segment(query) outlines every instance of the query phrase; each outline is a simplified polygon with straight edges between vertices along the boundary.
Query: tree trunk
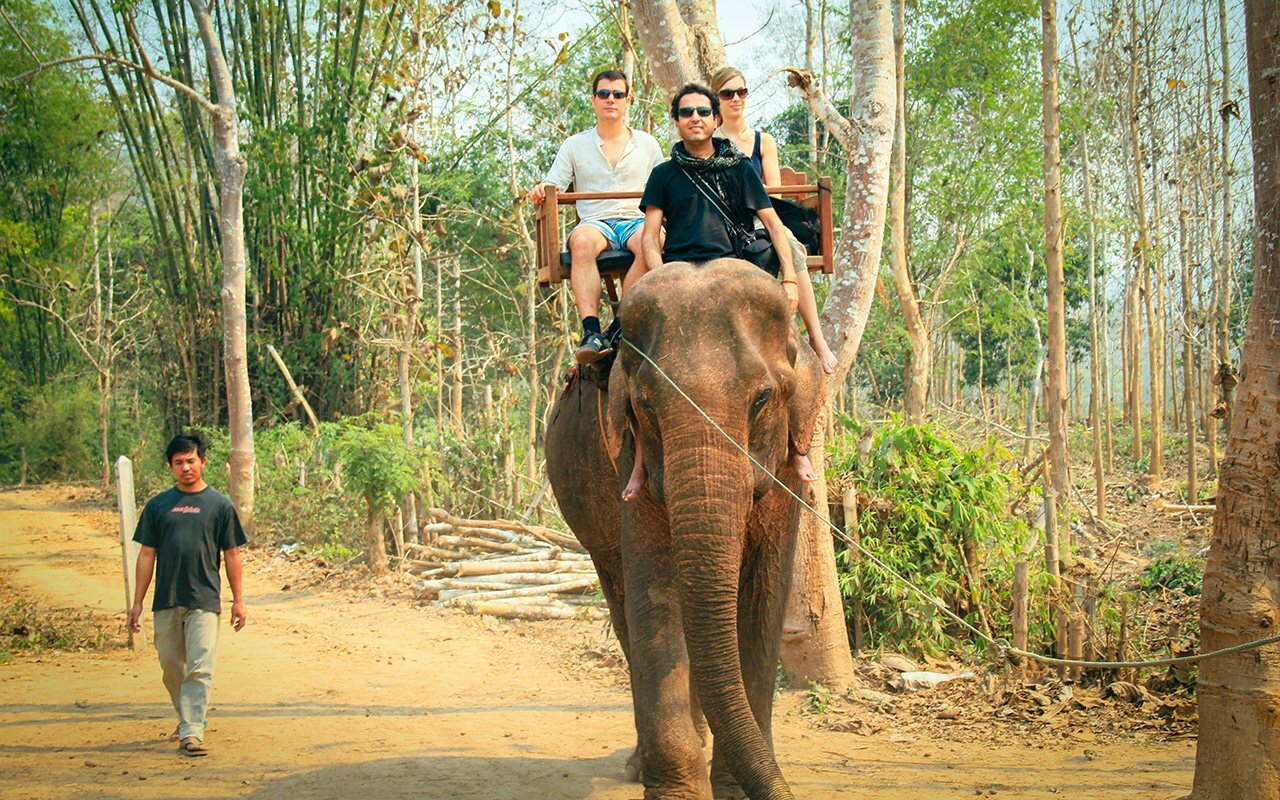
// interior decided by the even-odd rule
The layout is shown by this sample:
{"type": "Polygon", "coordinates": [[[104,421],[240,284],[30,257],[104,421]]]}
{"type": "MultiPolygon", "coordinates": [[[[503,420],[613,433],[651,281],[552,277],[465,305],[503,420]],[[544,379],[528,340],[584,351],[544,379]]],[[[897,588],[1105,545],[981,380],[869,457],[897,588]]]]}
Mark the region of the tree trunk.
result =
{"type": "MultiPolygon", "coordinates": [[[[1095,516],[1100,520],[1106,519],[1105,471],[1103,457],[1103,435],[1102,426],[1104,374],[1100,335],[1097,266],[1097,229],[1088,134],[1082,131],[1081,140],[1085,203],[1088,225],[1089,296],[1088,304],[1090,345],[1090,396],[1089,415],[1093,449],[1093,462],[1095,485],[1095,516]]],[[[1072,41],[1072,49],[1077,74],[1081,74],[1073,31],[1069,25],[1069,31],[1072,41]]]]}
{"type": "Polygon", "coordinates": [[[708,78],[727,63],[722,38],[718,24],[714,0],[635,0],[632,4],[632,12],[650,71],[665,96],[671,97],[680,86],[691,82],[706,83],[708,78]]]}
{"type": "MultiPolygon", "coordinates": [[[[842,118],[811,82],[792,80],[822,111],[827,130],[845,145],[848,192],[836,260],[839,265],[822,313],[824,333],[838,359],[837,369],[828,378],[826,396],[832,399],[853,365],[870,310],[882,250],[896,102],[891,11],[887,0],[850,0],[850,25],[855,76],[850,119],[842,118]]],[[[782,654],[783,666],[802,680],[814,680],[831,686],[850,685],[854,678],[835,569],[833,540],[825,522],[805,513],[802,517],[797,553],[797,567],[786,618],[782,654]]],[[[825,502],[825,475],[819,466],[814,499],[825,502]]],[[[810,457],[821,452],[823,426],[819,424],[810,457]]]]}
{"type": "MultiPolygon", "coordinates": [[[[1151,52],[1154,48],[1148,42],[1143,50],[1147,83],[1146,95],[1149,112],[1147,128],[1152,145],[1145,153],[1138,144],[1136,96],[1131,97],[1131,115],[1130,123],[1133,140],[1138,193],[1139,246],[1138,259],[1141,266],[1144,307],[1147,320],[1151,439],[1146,477],[1152,486],[1158,486],[1163,479],[1163,440],[1165,388],[1164,284],[1161,257],[1162,248],[1158,244],[1161,222],[1160,181],[1161,171],[1159,165],[1161,153],[1155,114],[1150,111],[1155,95],[1151,52]],[[1148,222],[1144,201],[1145,163],[1149,158],[1152,177],[1152,220],[1148,222]]],[[[1154,14],[1149,14],[1144,0],[1142,10],[1145,31],[1155,26],[1154,14]]],[[[1136,77],[1137,48],[1136,39],[1131,53],[1136,77]]],[[[1136,25],[1136,13],[1130,20],[1136,25]]]]}
{"type": "Polygon", "coordinates": [[[894,32],[896,105],[891,184],[890,224],[893,244],[894,284],[911,347],[911,354],[904,377],[906,418],[913,423],[922,423],[924,418],[932,356],[929,337],[922,316],[908,268],[906,229],[906,180],[904,82],[904,0],[894,0],[894,32]]]}
{"type": "MultiPolygon", "coordinates": [[[[1230,120],[1235,107],[1231,89],[1230,55],[1228,44],[1226,0],[1219,0],[1218,9],[1222,97],[1219,113],[1222,125],[1221,149],[1222,211],[1222,236],[1214,278],[1214,309],[1215,313],[1217,370],[1219,375],[1235,373],[1230,352],[1229,321],[1231,294],[1232,248],[1231,236],[1232,216],[1232,175],[1230,155],[1230,120]]],[[[1225,406],[1224,429],[1230,431],[1233,398],[1232,386],[1220,382],[1222,401],[1225,406]]]]}
{"type": "Polygon", "coordinates": [[[1048,461],[1051,466],[1056,509],[1062,509],[1069,496],[1066,407],[1067,400],[1064,285],[1062,244],[1063,240],[1058,108],[1058,58],[1056,20],[1056,0],[1042,0],[1042,73],[1044,136],[1045,235],[1048,332],[1048,351],[1046,377],[1046,417],[1049,439],[1048,461]]]}
{"type": "MultiPolygon", "coordinates": [[[[1280,102],[1274,77],[1280,69],[1275,43],[1280,40],[1280,20],[1271,1],[1245,0],[1250,102],[1253,138],[1256,239],[1254,245],[1255,273],[1252,306],[1242,352],[1243,378],[1237,399],[1244,413],[1233,417],[1221,471],[1213,538],[1205,570],[1201,609],[1201,649],[1213,650],[1275,633],[1280,617],[1280,582],[1275,544],[1280,538],[1280,505],[1275,494],[1280,482],[1280,412],[1276,400],[1280,379],[1280,224],[1280,102]]],[[[1198,681],[1200,728],[1192,799],[1197,800],[1262,800],[1280,795],[1280,739],[1276,711],[1280,698],[1280,645],[1203,661],[1198,681]]]]}
{"type": "Polygon", "coordinates": [[[367,499],[367,507],[365,531],[366,561],[372,576],[379,577],[387,573],[388,566],[388,557],[383,532],[384,519],[381,507],[377,503],[367,499]]]}
{"type": "Polygon", "coordinates": [[[1187,442],[1187,504],[1197,504],[1199,495],[1197,461],[1195,401],[1196,370],[1193,348],[1193,333],[1194,327],[1190,245],[1187,233],[1188,211],[1183,201],[1179,216],[1179,231],[1181,268],[1181,284],[1183,303],[1183,323],[1182,348],[1183,370],[1183,413],[1187,442]]]}
{"type": "Polygon", "coordinates": [[[216,98],[214,117],[214,157],[219,180],[219,221],[223,267],[222,294],[224,337],[223,359],[225,366],[230,444],[229,487],[231,497],[246,533],[253,536],[254,492],[254,448],[251,394],[247,362],[245,291],[246,263],[243,212],[243,187],[248,164],[239,151],[239,132],[233,83],[205,0],[189,0],[201,37],[216,98]]]}

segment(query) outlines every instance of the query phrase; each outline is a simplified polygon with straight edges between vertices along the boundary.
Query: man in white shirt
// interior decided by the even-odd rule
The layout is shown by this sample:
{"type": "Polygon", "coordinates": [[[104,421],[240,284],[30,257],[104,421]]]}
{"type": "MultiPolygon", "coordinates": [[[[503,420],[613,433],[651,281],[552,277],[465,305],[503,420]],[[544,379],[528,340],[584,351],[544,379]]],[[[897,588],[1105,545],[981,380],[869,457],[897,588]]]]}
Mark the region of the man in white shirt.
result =
{"type": "MultiPolygon", "coordinates": [[[[597,121],[596,127],[573,136],[563,143],[549,172],[529,193],[535,204],[545,199],[545,185],[553,185],[562,192],[572,184],[577,192],[642,191],[653,167],[666,159],[654,137],[628,126],[629,84],[623,72],[611,69],[598,73],[592,81],[592,105],[597,121]]],[[[602,281],[595,261],[605,249],[630,250],[635,258],[623,281],[623,292],[648,269],[643,252],[641,235],[644,219],[636,198],[612,200],[582,200],[576,204],[580,222],[569,235],[568,248],[571,255],[570,279],[585,335],[574,359],[580,364],[590,364],[611,353],[619,331],[616,318],[606,331],[601,330],[598,315],[602,281]]]]}

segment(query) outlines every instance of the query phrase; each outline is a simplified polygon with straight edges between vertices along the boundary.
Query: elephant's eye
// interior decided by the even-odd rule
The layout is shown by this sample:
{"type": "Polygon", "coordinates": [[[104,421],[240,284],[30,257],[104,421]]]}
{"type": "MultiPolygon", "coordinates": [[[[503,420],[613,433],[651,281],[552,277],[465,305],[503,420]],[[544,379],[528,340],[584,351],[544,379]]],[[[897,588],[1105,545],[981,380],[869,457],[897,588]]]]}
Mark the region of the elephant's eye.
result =
{"type": "Polygon", "coordinates": [[[758,392],[753,403],[753,411],[757,411],[764,407],[764,406],[773,395],[773,388],[767,386],[758,392]]]}

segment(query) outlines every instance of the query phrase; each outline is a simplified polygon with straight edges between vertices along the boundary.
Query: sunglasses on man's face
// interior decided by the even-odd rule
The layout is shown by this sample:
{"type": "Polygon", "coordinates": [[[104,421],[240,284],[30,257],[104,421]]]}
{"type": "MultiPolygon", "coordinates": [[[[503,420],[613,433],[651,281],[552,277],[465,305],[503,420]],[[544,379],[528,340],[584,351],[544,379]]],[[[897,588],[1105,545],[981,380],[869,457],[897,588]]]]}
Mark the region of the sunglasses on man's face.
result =
{"type": "Polygon", "coordinates": [[[694,116],[695,112],[700,117],[706,118],[712,116],[713,111],[711,107],[705,106],[700,106],[696,107],[682,107],[678,109],[677,113],[680,119],[688,119],[694,116]]]}
{"type": "Polygon", "coordinates": [[[731,99],[736,95],[738,98],[745,99],[748,95],[749,91],[747,87],[743,87],[735,89],[722,89],[718,92],[720,99],[727,101],[731,99]]]}
{"type": "Polygon", "coordinates": [[[599,99],[605,100],[612,96],[614,99],[619,100],[626,98],[629,93],[625,90],[617,90],[599,89],[594,92],[594,96],[599,99]]]}

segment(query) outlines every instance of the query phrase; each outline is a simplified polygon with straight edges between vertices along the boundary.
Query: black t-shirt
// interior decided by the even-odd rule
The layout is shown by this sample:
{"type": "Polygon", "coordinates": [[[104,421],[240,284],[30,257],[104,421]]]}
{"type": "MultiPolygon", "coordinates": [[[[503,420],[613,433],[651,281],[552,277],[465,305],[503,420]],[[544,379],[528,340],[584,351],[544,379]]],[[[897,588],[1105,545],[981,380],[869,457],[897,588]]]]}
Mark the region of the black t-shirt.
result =
{"type": "MultiPolygon", "coordinates": [[[[703,262],[718,258],[735,256],[736,250],[721,214],[673,161],[669,160],[653,168],[639,205],[643,211],[651,207],[663,209],[666,237],[662,253],[664,262],[681,261],[703,262]]],[[[720,187],[726,192],[726,206],[741,229],[749,232],[754,228],[756,211],[772,207],[759,177],[752,169],[749,161],[743,159],[718,177],[706,181],[711,192],[720,187]]]]}
{"type": "Polygon", "coordinates": [[[153,612],[177,606],[202,609],[220,614],[220,564],[222,551],[244,545],[247,541],[231,500],[210,486],[198,492],[186,493],[175,487],[157,495],[148,502],[139,520],[133,540],[157,550],[153,612]]]}

